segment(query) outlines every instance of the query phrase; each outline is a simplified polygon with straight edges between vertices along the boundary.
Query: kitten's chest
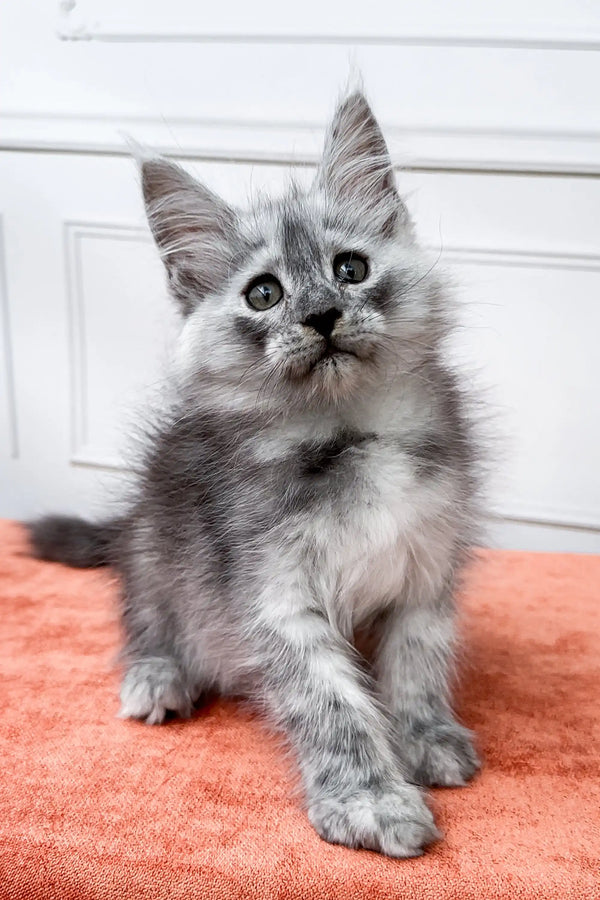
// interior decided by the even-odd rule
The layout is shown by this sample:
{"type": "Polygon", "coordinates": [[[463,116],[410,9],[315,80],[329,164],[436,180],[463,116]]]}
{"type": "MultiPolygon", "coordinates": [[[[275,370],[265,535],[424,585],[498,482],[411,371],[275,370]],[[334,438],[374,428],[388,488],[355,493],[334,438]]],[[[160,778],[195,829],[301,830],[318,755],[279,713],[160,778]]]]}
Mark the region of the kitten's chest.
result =
{"type": "Polygon", "coordinates": [[[304,492],[307,505],[313,504],[316,511],[329,518],[336,531],[352,534],[358,527],[365,538],[370,535],[370,542],[386,541],[384,534],[401,530],[403,521],[425,501],[427,490],[422,492],[416,464],[402,448],[400,438],[380,437],[376,432],[341,432],[329,440],[317,445],[300,446],[298,456],[298,488],[304,492]]]}
{"type": "Polygon", "coordinates": [[[304,524],[306,545],[318,549],[313,557],[314,575],[327,601],[330,617],[335,618],[343,632],[349,633],[355,625],[389,602],[394,602],[406,595],[407,588],[418,592],[422,581],[440,580],[448,555],[444,540],[439,540],[439,524],[446,503],[445,492],[441,486],[422,478],[414,461],[393,439],[366,436],[361,440],[356,440],[318,467],[312,459],[313,478],[320,482],[320,500],[307,515],[304,524]]]}
{"type": "MultiPolygon", "coordinates": [[[[395,547],[402,536],[412,531],[426,501],[425,494],[421,491],[414,468],[404,454],[381,440],[365,438],[364,442],[359,443],[347,449],[324,475],[323,503],[318,516],[326,532],[325,543],[345,556],[364,560],[372,560],[390,548],[395,547]]],[[[346,558],[346,570],[350,561],[346,558]]]]}

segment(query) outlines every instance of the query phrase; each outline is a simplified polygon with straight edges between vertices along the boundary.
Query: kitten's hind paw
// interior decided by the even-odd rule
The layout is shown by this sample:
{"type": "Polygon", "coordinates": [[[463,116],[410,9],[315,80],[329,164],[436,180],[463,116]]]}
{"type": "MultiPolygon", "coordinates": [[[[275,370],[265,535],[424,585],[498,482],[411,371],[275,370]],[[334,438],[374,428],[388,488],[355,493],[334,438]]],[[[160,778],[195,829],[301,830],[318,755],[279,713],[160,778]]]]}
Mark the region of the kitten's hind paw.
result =
{"type": "Polygon", "coordinates": [[[422,855],[425,847],[440,838],[433,816],[420,791],[412,785],[405,784],[380,795],[363,791],[339,798],[324,798],[312,803],[309,808],[309,819],[321,837],[330,842],[344,845],[351,848],[363,848],[373,850],[391,857],[404,858],[422,855]]]}
{"type": "Polygon", "coordinates": [[[183,717],[190,717],[193,705],[192,698],[184,682],[178,666],[172,659],[159,657],[147,657],[131,663],[123,679],[120,693],[121,705],[119,717],[142,719],[148,724],[159,724],[164,720],[168,712],[174,712],[183,717]]]}

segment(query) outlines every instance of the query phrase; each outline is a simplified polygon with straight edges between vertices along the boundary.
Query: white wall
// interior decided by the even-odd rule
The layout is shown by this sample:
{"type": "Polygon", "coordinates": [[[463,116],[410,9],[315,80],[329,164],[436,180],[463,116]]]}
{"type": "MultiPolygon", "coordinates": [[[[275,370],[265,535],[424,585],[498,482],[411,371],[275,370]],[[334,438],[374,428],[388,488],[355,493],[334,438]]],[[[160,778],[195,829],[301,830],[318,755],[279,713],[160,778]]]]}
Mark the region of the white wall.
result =
{"type": "Polygon", "coordinates": [[[21,518],[54,508],[97,513],[120,486],[123,440],[132,412],[159,377],[176,319],[164,298],[162,273],[145,228],[134,168],[126,156],[121,130],[186,161],[193,171],[233,201],[244,201],[250,190],[282,183],[292,165],[302,165],[307,178],[319,151],[323,126],[351,68],[359,68],[387,136],[424,243],[442,251],[441,262],[453,276],[466,315],[459,345],[476,382],[486,385],[486,405],[503,437],[493,487],[491,540],[504,546],[600,551],[600,480],[598,476],[600,363],[596,347],[600,330],[600,8],[595,0],[534,0],[484,4],[467,0],[374,0],[369,4],[307,0],[296,15],[282,3],[227,0],[211,6],[190,0],[40,2],[13,2],[0,6],[0,513],[21,518]]]}

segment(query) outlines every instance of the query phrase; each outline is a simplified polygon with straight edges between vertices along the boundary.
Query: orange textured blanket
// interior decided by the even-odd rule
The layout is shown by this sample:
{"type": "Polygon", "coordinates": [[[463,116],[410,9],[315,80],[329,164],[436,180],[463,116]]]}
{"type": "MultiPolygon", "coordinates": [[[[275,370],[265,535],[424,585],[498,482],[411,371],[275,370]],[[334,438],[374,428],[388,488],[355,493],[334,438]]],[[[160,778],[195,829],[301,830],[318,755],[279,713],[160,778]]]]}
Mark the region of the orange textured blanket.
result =
{"type": "Polygon", "coordinates": [[[0,669],[1,673],[0,764],[0,898],[37,900],[129,900],[261,898],[337,900],[539,898],[590,900],[600,897],[600,757],[599,746],[600,646],[600,557],[493,552],[481,552],[463,599],[466,654],[458,708],[464,721],[477,732],[485,763],[481,775],[467,789],[434,791],[431,797],[446,838],[419,859],[398,861],[323,843],[309,825],[298,798],[293,768],[280,741],[241,705],[218,701],[200,709],[192,720],[155,727],[117,719],[118,672],[112,667],[118,644],[115,578],[106,572],[82,572],[29,559],[22,529],[9,523],[0,525],[0,669]]]}

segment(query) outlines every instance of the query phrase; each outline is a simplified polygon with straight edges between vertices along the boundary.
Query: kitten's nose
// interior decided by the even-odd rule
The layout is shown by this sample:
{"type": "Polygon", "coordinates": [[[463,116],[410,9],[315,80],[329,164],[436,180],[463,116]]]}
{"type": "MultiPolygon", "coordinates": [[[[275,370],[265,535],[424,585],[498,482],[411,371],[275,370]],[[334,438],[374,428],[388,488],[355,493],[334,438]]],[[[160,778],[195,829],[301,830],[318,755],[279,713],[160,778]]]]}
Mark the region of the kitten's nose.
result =
{"type": "Polygon", "coordinates": [[[310,315],[304,320],[302,324],[311,327],[324,337],[328,339],[333,330],[335,323],[341,316],[342,312],[336,308],[331,308],[323,313],[314,313],[310,315]]]}

